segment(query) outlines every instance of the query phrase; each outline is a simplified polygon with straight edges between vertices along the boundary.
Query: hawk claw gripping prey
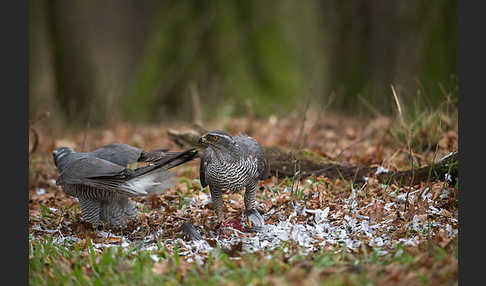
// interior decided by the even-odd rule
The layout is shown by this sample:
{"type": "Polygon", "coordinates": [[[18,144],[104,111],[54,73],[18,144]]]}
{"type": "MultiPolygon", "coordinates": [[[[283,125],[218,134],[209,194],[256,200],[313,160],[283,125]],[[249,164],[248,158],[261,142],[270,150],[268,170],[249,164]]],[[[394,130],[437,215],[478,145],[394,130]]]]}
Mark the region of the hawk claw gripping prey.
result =
{"type": "Polygon", "coordinates": [[[255,208],[256,197],[256,193],[258,189],[258,181],[268,177],[269,171],[268,165],[262,148],[258,142],[249,136],[245,135],[232,136],[224,132],[218,131],[213,131],[202,136],[199,140],[200,143],[207,147],[203,154],[200,165],[200,180],[203,188],[209,185],[210,191],[218,221],[223,221],[223,207],[222,190],[225,189],[233,192],[237,192],[245,188],[244,199],[246,214],[250,229],[254,223],[256,228],[260,228],[264,225],[264,220],[255,208]]]}
{"type": "Polygon", "coordinates": [[[142,149],[123,144],[114,143],[89,152],[76,152],[68,147],[61,147],[54,150],[53,155],[54,162],[59,172],[59,176],[56,182],[68,194],[78,198],[83,220],[88,221],[95,227],[105,222],[111,228],[123,228],[129,219],[136,217],[138,213],[136,207],[128,198],[132,197],[159,194],[173,186],[172,174],[167,170],[193,159],[197,154],[196,150],[192,149],[181,152],[171,152],[164,150],[143,151],[142,149]],[[126,166],[137,162],[148,162],[151,164],[135,169],[131,169],[126,166]]]}

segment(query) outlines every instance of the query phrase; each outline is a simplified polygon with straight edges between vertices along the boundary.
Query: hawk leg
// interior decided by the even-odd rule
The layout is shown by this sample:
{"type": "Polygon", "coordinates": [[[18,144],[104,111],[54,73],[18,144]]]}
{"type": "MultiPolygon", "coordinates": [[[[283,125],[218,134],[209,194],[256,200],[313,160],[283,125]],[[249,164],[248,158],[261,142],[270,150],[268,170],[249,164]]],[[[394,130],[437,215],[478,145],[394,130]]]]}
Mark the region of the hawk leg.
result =
{"type": "Polygon", "coordinates": [[[138,213],[136,208],[134,204],[130,201],[128,197],[123,197],[114,200],[106,201],[102,202],[102,219],[109,224],[111,228],[117,229],[125,227],[129,219],[135,218],[138,213]]]}
{"type": "Polygon", "coordinates": [[[264,220],[263,218],[255,208],[257,187],[257,183],[250,183],[250,184],[246,186],[244,196],[245,209],[245,213],[247,217],[248,226],[251,228],[253,227],[253,224],[255,224],[255,227],[262,227],[264,224],[264,220]]]}
{"type": "Polygon", "coordinates": [[[92,224],[94,228],[96,228],[101,224],[100,220],[100,216],[101,206],[100,202],[79,197],[78,200],[79,200],[82,217],[83,220],[88,222],[92,224]]]}
{"type": "Polygon", "coordinates": [[[223,220],[223,204],[222,193],[221,189],[219,189],[215,187],[210,186],[210,189],[211,197],[214,207],[217,217],[219,223],[220,222],[223,220]]]}

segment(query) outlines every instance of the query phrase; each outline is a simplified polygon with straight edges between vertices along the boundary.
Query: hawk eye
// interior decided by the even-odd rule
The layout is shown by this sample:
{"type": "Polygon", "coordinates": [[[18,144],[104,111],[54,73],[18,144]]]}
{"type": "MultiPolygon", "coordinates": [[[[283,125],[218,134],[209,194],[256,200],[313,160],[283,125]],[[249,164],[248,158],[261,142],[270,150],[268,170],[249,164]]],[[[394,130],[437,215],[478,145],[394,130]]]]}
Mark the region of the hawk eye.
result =
{"type": "Polygon", "coordinates": [[[209,139],[214,142],[215,142],[220,138],[217,136],[211,135],[209,139]]]}

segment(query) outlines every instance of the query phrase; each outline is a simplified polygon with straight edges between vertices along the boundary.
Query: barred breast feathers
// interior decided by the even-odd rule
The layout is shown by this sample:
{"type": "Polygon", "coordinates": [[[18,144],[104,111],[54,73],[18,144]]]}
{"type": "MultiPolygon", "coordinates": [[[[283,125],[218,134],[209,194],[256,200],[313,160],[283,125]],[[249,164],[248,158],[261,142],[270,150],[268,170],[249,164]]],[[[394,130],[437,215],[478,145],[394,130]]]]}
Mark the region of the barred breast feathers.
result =
{"type": "Polygon", "coordinates": [[[257,162],[253,155],[245,158],[241,158],[237,163],[231,163],[214,160],[208,164],[206,171],[207,173],[207,180],[210,185],[215,185],[226,189],[237,190],[241,189],[251,181],[255,179],[258,175],[257,170],[257,162]]]}

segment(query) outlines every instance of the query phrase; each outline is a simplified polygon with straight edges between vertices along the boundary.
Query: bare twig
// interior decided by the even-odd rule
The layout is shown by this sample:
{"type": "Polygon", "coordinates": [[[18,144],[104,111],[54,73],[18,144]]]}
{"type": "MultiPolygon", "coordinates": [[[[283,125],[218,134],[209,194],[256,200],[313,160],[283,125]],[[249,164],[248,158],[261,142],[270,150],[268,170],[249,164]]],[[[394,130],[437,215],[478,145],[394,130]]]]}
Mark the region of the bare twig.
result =
{"type": "Polygon", "coordinates": [[[361,94],[358,94],[358,98],[364,105],[366,107],[372,112],[374,113],[376,117],[383,117],[383,115],[370,103],[363,97],[362,98],[361,94]]]}
{"type": "Polygon", "coordinates": [[[88,130],[90,126],[90,121],[88,118],[86,126],[84,129],[83,135],[83,139],[81,149],[82,152],[86,151],[85,147],[86,143],[86,141],[88,130]]]}
{"type": "MultiPolygon", "coordinates": [[[[408,142],[409,152],[410,162],[411,166],[411,170],[412,174],[411,179],[409,183],[409,185],[406,196],[405,208],[404,211],[407,211],[408,206],[409,202],[409,195],[410,191],[412,188],[414,181],[415,171],[414,173],[413,158],[410,143],[411,142],[408,142]]],[[[409,141],[411,140],[406,140],[409,141]]]]}
{"type": "Polygon", "coordinates": [[[195,83],[191,83],[189,87],[189,90],[192,102],[193,118],[193,122],[199,125],[203,124],[202,123],[201,116],[201,106],[199,93],[195,83]]]}
{"type": "Polygon", "coordinates": [[[246,126],[245,131],[248,135],[252,135],[254,128],[254,120],[255,116],[254,111],[252,107],[252,103],[250,99],[248,97],[245,101],[245,103],[247,114],[247,122],[246,126]]]}
{"type": "Polygon", "coordinates": [[[405,129],[406,127],[406,125],[404,120],[402,111],[398,97],[396,93],[393,85],[391,85],[391,87],[394,99],[397,106],[398,111],[399,115],[400,122],[405,129]]]}
{"type": "Polygon", "coordinates": [[[407,139],[407,143],[409,154],[412,175],[410,180],[409,185],[406,196],[405,208],[405,212],[408,208],[409,202],[409,194],[414,182],[414,177],[415,175],[413,161],[413,157],[411,145],[411,129],[407,127],[405,122],[404,119],[402,109],[397,95],[393,85],[391,85],[392,92],[398,111],[400,123],[401,123],[402,127],[406,129],[407,139]]]}
{"type": "Polygon", "coordinates": [[[303,116],[301,124],[299,131],[299,134],[295,140],[294,144],[299,148],[305,147],[304,146],[305,143],[303,139],[304,135],[305,124],[307,119],[307,114],[310,104],[310,97],[308,96],[307,98],[306,105],[302,114],[303,114],[303,116]],[[302,138],[302,143],[301,141],[302,138]]]}
{"type": "Polygon", "coordinates": [[[298,138],[295,142],[299,142],[301,137],[302,139],[300,146],[296,143],[300,148],[304,148],[307,144],[307,139],[310,131],[312,131],[319,121],[320,117],[324,114],[328,107],[334,102],[336,96],[335,92],[331,93],[326,103],[327,104],[320,104],[320,108],[318,114],[321,116],[316,116],[315,120],[314,121],[310,126],[306,133],[304,130],[305,128],[305,123],[307,119],[307,113],[310,106],[310,95],[308,98],[307,104],[305,109],[304,112],[304,116],[300,130],[298,138]]]}

